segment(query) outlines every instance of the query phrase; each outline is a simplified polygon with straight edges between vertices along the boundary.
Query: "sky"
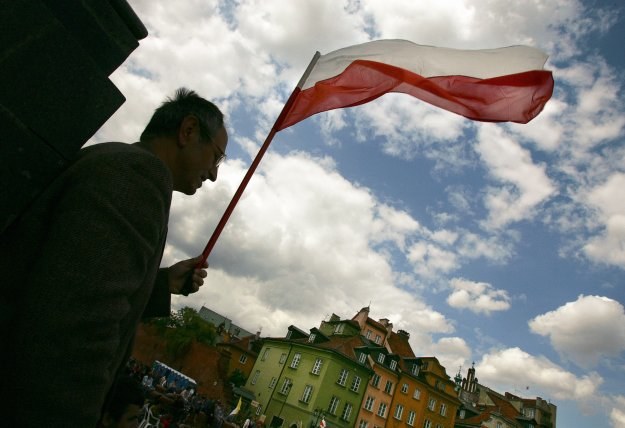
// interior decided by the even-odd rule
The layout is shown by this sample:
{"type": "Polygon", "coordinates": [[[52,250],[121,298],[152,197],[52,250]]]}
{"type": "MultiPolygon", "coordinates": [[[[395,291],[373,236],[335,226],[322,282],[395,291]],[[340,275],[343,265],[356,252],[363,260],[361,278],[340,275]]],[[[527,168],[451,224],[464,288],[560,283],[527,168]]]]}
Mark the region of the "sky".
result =
{"type": "Polygon", "coordinates": [[[128,100],[88,142],[136,141],[155,108],[181,85],[215,102],[225,114],[230,143],[216,183],[207,182],[194,196],[174,194],[164,266],[200,253],[287,99],[313,55],[376,39],[405,39],[419,44],[464,49],[481,49],[523,44],[541,49],[550,56],[545,68],[553,71],[556,90],[542,113],[527,125],[476,123],[402,94],[389,94],[362,106],[318,114],[277,134],[210,256],[207,282],[196,295],[174,298],[174,308],[208,306],[249,331],[261,330],[263,336],[284,336],[290,324],[307,331],[334,313],[347,320],[368,305],[373,319],[388,318],[396,329],[407,330],[416,355],[437,357],[451,377],[475,364],[478,381],[496,390],[549,400],[558,406],[557,427],[625,427],[625,144],[624,62],[625,6],[621,1],[373,0],[180,0],[176,2],[128,0],[150,34],[110,78],[128,100]]]}

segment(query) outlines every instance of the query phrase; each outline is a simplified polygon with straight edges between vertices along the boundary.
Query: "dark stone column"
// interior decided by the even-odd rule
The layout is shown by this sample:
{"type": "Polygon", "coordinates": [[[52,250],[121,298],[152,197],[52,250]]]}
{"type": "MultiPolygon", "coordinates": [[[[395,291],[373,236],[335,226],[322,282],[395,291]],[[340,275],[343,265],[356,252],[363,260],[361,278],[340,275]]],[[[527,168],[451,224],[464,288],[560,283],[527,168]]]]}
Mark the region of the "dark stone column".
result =
{"type": "Polygon", "coordinates": [[[147,36],[147,31],[125,0],[13,0],[0,2],[0,80],[2,87],[0,94],[0,127],[2,131],[0,145],[0,234],[4,231],[54,178],[74,155],[126,100],[108,77],[138,45],[138,40],[147,36]]]}

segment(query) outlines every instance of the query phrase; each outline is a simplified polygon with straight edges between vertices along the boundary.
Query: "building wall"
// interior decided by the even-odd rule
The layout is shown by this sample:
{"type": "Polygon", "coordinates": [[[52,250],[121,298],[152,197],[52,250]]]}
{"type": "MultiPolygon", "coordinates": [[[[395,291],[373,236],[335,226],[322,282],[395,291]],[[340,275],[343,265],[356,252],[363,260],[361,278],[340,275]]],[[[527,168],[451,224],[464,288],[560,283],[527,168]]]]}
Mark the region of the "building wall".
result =
{"type": "Polygon", "coordinates": [[[367,368],[356,363],[331,351],[301,344],[266,340],[252,371],[251,379],[246,383],[246,388],[253,391],[262,407],[266,426],[270,425],[274,415],[284,420],[283,426],[290,426],[293,422],[304,427],[317,422],[322,411],[328,426],[334,427],[353,427],[370,374],[367,368]],[[341,419],[346,403],[351,404],[352,409],[347,421],[341,419]],[[349,370],[343,387],[337,383],[342,369],[349,370]],[[304,390],[308,384],[312,387],[312,394],[307,403],[303,399],[304,390]],[[328,411],[332,397],[336,397],[339,404],[333,414],[328,411]],[[286,394],[279,392],[287,378],[291,381],[292,385],[286,394]],[[317,359],[321,359],[322,363],[319,374],[313,374],[312,369],[317,359]],[[352,383],[356,375],[362,379],[356,391],[352,391],[352,383]],[[295,354],[299,354],[299,362],[296,368],[291,367],[295,354]],[[275,387],[269,390],[268,386],[272,378],[276,378],[275,387]],[[256,371],[258,374],[258,381],[253,383],[256,371]],[[268,351],[267,358],[263,360],[264,353],[268,351]]]}
{"type": "Polygon", "coordinates": [[[184,356],[177,358],[172,358],[166,350],[166,342],[156,332],[153,326],[141,324],[138,329],[135,339],[135,343],[132,352],[132,357],[150,367],[156,359],[194,379],[198,385],[198,393],[203,394],[210,398],[219,399],[225,403],[231,401],[230,391],[225,382],[227,378],[227,369],[230,353],[222,352],[216,348],[195,342],[192,343],[191,348],[184,356]]]}
{"type": "Polygon", "coordinates": [[[404,373],[399,378],[391,406],[391,414],[388,420],[386,427],[396,428],[410,426],[421,428],[423,424],[427,400],[427,388],[414,377],[404,373]],[[403,412],[399,419],[394,416],[398,405],[403,406],[403,412]],[[410,411],[414,412],[414,420],[412,424],[408,424],[408,419],[410,411]]]}

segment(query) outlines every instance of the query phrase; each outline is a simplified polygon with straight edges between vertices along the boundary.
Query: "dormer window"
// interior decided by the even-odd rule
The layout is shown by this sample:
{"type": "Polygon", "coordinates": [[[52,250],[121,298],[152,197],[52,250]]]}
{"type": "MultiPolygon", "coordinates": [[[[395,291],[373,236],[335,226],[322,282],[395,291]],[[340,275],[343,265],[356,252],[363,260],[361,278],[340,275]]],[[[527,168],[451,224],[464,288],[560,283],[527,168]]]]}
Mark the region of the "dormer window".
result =
{"type": "Polygon", "coordinates": [[[391,370],[395,370],[397,366],[397,361],[393,360],[390,363],[390,368],[391,370]]]}
{"type": "Polygon", "coordinates": [[[342,334],[344,330],[345,325],[342,322],[341,324],[337,324],[334,331],[335,334],[342,334]]]}
{"type": "Polygon", "coordinates": [[[412,363],[411,371],[412,375],[413,375],[417,376],[419,372],[419,365],[415,363],[413,365],[412,363]]]}
{"type": "Polygon", "coordinates": [[[309,343],[313,343],[315,341],[316,335],[313,333],[312,332],[309,336],[308,341],[309,343]]]}
{"type": "Polygon", "coordinates": [[[360,353],[359,356],[359,361],[361,364],[365,364],[367,356],[365,353],[360,353]]]}
{"type": "Polygon", "coordinates": [[[383,364],[385,360],[385,354],[381,353],[378,356],[378,362],[381,364],[383,364]]]}

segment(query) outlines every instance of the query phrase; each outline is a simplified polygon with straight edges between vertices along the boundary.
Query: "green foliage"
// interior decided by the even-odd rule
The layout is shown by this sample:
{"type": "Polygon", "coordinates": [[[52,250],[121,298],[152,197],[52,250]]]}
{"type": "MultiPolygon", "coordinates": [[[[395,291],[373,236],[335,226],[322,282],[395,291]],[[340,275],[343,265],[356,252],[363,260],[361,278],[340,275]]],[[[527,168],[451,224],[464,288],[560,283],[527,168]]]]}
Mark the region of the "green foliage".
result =
{"type": "Polygon", "coordinates": [[[239,369],[235,369],[231,374],[227,380],[235,386],[239,387],[245,384],[247,379],[243,372],[242,373],[239,369]]]}
{"type": "Polygon", "coordinates": [[[190,348],[193,341],[210,345],[214,343],[216,332],[214,326],[201,318],[196,310],[188,307],[184,307],[176,312],[172,311],[170,317],[156,318],[149,321],[150,324],[155,326],[158,334],[165,339],[167,351],[174,357],[178,357],[184,355],[190,348]]]}

